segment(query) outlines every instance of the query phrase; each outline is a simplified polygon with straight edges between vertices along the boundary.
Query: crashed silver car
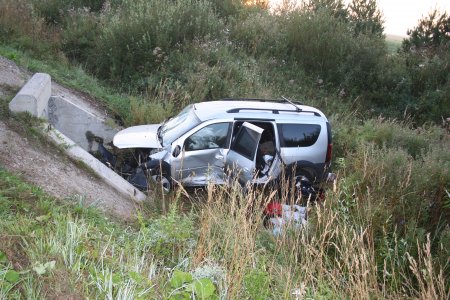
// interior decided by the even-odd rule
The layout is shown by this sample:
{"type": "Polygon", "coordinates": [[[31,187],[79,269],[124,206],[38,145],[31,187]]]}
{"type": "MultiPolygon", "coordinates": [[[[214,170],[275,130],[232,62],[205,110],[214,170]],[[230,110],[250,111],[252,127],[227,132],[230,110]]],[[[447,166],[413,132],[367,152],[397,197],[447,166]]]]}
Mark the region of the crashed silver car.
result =
{"type": "Polygon", "coordinates": [[[332,148],[331,126],[324,114],[316,108],[292,102],[288,99],[278,100],[248,99],[223,99],[223,100],[204,102],[188,105],[176,116],[158,124],[136,126],[124,129],[116,134],[113,140],[114,147],[125,149],[138,149],[140,154],[137,166],[127,177],[130,182],[143,190],[147,189],[148,179],[161,183],[166,191],[170,191],[175,183],[185,186],[204,186],[210,183],[225,184],[229,182],[230,172],[243,184],[265,184],[269,182],[277,182],[285,171],[293,177],[316,184],[334,176],[330,170],[332,148]]]}

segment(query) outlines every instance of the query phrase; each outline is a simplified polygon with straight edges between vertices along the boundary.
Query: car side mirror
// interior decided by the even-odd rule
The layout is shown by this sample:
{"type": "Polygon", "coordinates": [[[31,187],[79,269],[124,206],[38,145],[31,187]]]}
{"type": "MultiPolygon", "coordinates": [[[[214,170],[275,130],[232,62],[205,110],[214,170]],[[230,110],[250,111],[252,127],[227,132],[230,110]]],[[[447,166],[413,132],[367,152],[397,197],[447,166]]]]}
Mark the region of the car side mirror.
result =
{"type": "Polygon", "coordinates": [[[173,157],[175,157],[179,156],[179,155],[181,152],[181,146],[177,145],[174,149],[172,153],[173,157]]]}

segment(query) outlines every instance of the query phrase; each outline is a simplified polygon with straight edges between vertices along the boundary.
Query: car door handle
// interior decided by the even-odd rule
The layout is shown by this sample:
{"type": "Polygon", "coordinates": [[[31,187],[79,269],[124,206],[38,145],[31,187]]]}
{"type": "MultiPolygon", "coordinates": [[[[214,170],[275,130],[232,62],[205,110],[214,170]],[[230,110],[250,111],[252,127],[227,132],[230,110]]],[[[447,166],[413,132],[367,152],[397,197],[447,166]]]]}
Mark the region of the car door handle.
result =
{"type": "Polygon", "coordinates": [[[224,159],[224,156],[219,154],[216,154],[215,157],[216,159],[220,159],[220,160],[224,159]]]}

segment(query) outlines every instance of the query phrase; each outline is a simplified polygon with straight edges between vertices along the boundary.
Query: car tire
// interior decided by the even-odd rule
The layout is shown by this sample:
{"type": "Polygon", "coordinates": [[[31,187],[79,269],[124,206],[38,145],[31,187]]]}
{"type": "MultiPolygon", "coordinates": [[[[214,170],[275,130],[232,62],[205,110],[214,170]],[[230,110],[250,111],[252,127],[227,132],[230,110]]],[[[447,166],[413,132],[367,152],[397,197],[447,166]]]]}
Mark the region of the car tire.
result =
{"type": "Polygon", "coordinates": [[[310,168],[305,167],[303,168],[298,168],[295,173],[295,181],[297,184],[297,181],[303,179],[301,178],[306,178],[311,184],[315,183],[317,179],[317,175],[315,175],[315,171],[310,168]]]}
{"type": "Polygon", "coordinates": [[[159,187],[164,194],[169,193],[173,188],[173,181],[168,172],[165,171],[158,168],[153,170],[152,171],[149,177],[152,181],[154,183],[159,187]]]}

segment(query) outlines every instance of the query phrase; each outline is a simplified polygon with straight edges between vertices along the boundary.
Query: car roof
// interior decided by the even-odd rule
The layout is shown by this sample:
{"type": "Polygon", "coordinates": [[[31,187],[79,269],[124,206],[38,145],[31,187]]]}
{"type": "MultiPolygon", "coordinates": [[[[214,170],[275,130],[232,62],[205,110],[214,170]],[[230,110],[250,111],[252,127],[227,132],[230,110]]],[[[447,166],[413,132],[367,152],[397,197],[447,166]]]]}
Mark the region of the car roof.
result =
{"type": "Polygon", "coordinates": [[[219,118],[223,119],[232,118],[268,119],[285,120],[290,120],[294,119],[299,120],[299,116],[302,116],[302,120],[314,121],[320,118],[326,119],[325,115],[319,110],[313,107],[296,103],[291,103],[274,100],[248,99],[229,99],[225,100],[211,101],[196,103],[194,105],[195,113],[202,122],[207,120],[219,118]]]}

